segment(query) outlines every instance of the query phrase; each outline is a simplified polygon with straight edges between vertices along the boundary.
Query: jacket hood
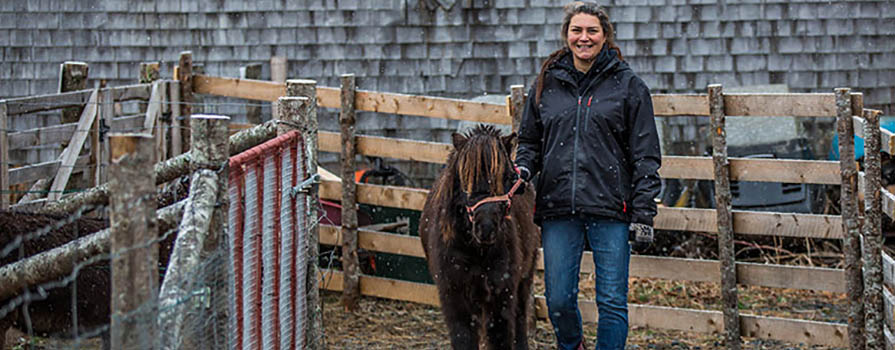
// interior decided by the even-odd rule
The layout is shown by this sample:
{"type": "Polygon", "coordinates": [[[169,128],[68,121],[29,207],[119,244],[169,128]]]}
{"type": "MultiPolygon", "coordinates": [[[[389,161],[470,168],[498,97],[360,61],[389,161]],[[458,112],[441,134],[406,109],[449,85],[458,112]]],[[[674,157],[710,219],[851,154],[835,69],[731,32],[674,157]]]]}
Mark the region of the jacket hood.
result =
{"type": "MultiPolygon", "coordinates": [[[[608,67],[612,67],[614,71],[618,71],[630,69],[625,62],[619,59],[617,50],[609,47],[605,44],[594,62],[585,76],[592,77],[608,67]]],[[[562,56],[551,65],[551,69],[561,69],[576,79],[580,77],[584,74],[577,70],[574,65],[574,60],[571,51],[567,50],[562,56]]]]}

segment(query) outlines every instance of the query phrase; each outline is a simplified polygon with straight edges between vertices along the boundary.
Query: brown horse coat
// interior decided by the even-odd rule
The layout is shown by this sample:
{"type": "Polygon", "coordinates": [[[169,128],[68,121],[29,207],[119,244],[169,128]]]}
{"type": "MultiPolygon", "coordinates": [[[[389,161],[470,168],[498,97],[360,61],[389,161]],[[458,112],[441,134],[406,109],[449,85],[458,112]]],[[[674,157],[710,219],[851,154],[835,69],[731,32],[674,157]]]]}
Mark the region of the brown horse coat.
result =
{"type": "Polygon", "coordinates": [[[530,311],[531,289],[539,240],[539,231],[533,220],[534,189],[530,186],[513,197],[508,209],[506,202],[493,202],[481,205],[471,214],[467,209],[485,197],[506,194],[516,177],[508,154],[515,140],[515,134],[501,138],[498,131],[490,127],[479,126],[466,136],[454,134],[454,148],[449,157],[447,165],[429,193],[420,221],[420,233],[430,272],[438,288],[441,305],[450,334],[453,349],[478,349],[481,335],[485,334],[486,342],[492,349],[528,349],[527,322],[530,311]]]}

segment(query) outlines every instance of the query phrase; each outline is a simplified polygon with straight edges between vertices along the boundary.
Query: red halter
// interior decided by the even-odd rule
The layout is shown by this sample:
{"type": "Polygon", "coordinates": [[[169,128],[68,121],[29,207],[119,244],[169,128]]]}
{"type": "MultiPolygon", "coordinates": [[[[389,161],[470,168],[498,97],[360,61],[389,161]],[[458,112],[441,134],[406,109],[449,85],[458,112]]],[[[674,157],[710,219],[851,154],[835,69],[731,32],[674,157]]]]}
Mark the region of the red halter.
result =
{"type": "Polygon", "coordinates": [[[493,196],[485,198],[477,202],[475,205],[466,207],[468,216],[470,222],[474,222],[474,211],[480,206],[487,203],[494,202],[500,202],[504,201],[507,202],[507,211],[509,211],[510,206],[512,202],[511,200],[514,194],[518,188],[522,185],[523,181],[521,178],[517,178],[509,192],[503,195],[497,196],[493,196]]]}

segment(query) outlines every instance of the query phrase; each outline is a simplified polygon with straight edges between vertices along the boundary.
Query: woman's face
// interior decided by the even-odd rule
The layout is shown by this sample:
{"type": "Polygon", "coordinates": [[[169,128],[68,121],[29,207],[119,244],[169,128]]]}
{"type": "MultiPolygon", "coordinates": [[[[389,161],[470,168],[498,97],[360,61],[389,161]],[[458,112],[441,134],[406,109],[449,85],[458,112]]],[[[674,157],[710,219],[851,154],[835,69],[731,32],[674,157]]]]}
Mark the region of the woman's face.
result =
{"type": "Polygon", "coordinates": [[[582,63],[590,65],[600,51],[605,41],[604,33],[599,19],[595,16],[583,13],[572,16],[567,35],[567,45],[571,49],[576,65],[582,63]]]}

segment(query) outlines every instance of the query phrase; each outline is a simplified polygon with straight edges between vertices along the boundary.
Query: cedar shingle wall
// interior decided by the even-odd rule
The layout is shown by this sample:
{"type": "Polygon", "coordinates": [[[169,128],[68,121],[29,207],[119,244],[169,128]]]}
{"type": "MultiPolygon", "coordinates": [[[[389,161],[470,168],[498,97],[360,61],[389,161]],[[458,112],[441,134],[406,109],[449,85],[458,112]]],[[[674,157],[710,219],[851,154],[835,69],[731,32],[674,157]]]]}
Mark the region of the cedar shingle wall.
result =
{"type": "MultiPolygon", "coordinates": [[[[59,64],[67,59],[89,62],[91,86],[99,79],[108,79],[110,86],[135,83],[140,61],[162,61],[162,75],[169,78],[180,51],[192,50],[195,64],[203,64],[206,74],[237,77],[241,66],[263,62],[262,79],[270,79],[269,59],[275,55],[289,57],[288,77],[311,78],[326,86],[338,86],[340,73],[355,73],[359,89],[465,98],[487,95],[506,95],[511,84],[531,84],[543,58],[558,47],[558,30],[563,0],[257,0],[253,1],[121,0],[73,1],[61,0],[0,0],[0,98],[49,93],[57,90],[59,64]]],[[[704,92],[708,83],[721,83],[728,87],[785,83],[791,92],[831,92],[833,88],[846,86],[865,93],[865,104],[895,115],[895,1],[735,0],[605,0],[617,30],[617,40],[629,64],[655,92],[704,92]]],[[[458,123],[417,117],[377,118],[361,113],[358,128],[362,133],[446,142],[458,123]]],[[[437,166],[418,164],[396,164],[415,178],[430,179],[437,166]]],[[[204,111],[231,115],[241,121],[242,105],[226,104],[205,107],[204,111]]],[[[671,133],[692,134],[700,127],[681,118],[682,126],[669,125],[671,133]]],[[[322,113],[321,128],[337,131],[336,117],[322,113]]],[[[207,97],[204,102],[243,102],[207,97]]],[[[330,155],[320,159],[328,163],[338,160],[330,155]]]]}
{"type": "MultiPolygon", "coordinates": [[[[317,79],[322,85],[337,86],[340,73],[356,73],[361,88],[383,91],[465,97],[506,92],[509,84],[530,84],[543,57],[557,47],[557,29],[563,1],[531,0],[251,1],[122,0],[76,1],[50,0],[32,1],[0,1],[0,80],[0,96],[6,97],[53,92],[56,88],[59,62],[76,59],[90,63],[90,76],[115,84],[134,83],[139,62],[161,60],[167,77],[180,50],[193,50],[195,62],[204,64],[208,74],[238,77],[238,67],[255,62],[267,63],[272,55],[289,56],[289,76],[317,79]]],[[[834,87],[849,86],[866,93],[865,102],[893,114],[895,103],[895,1],[794,1],[637,0],[607,2],[618,32],[618,41],[631,65],[656,92],[702,92],[707,83],[718,82],[726,86],[785,84],[793,91],[830,91],[834,87]]],[[[269,68],[265,63],[264,78],[269,77],[269,68]]]]}

